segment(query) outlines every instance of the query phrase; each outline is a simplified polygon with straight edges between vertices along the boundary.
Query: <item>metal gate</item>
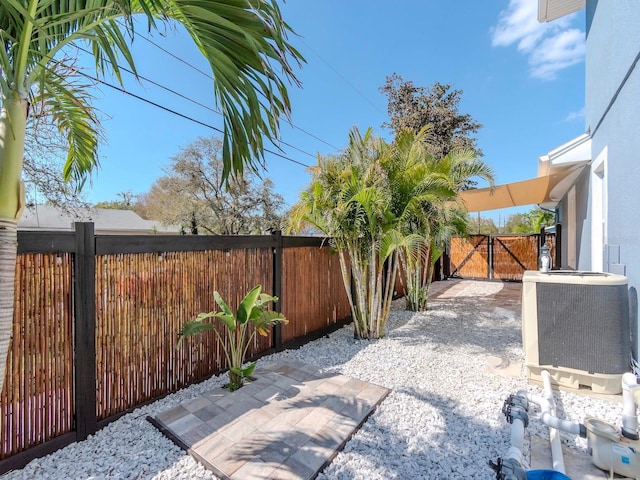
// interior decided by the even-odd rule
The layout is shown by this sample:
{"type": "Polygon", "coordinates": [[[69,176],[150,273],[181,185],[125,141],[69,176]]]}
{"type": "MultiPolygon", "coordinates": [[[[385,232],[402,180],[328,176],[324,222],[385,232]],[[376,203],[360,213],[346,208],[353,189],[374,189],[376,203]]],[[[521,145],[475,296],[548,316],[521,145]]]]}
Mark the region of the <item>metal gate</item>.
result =
{"type": "Polygon", "coordinates": [[[493,279],[513,281],[521,281],[524,270],[537,270],[540,247],[546,244],[551,248],[551,257],[556,259],[556,236],[553,232],[544,234],[506,235],[472,235],[468,237],[455,237],[451,239],[448,255],[449,269],[449,276],[474,279],[493,279]]]}

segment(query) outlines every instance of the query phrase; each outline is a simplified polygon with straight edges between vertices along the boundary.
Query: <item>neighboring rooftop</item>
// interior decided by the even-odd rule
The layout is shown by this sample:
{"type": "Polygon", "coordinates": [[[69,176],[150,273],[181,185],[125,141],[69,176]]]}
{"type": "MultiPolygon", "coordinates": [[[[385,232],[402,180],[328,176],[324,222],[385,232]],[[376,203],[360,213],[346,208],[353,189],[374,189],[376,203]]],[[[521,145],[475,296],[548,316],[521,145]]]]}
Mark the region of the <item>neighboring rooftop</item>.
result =
{"type": "Polygon", "coordinates": [[[126,210],[91,208],[77,209],[67,212],[60,208],[47,205],[36,205],[26,208],[18,224],[18,230],[63,230],[74,231],[74,222],[94,222],[95,233],[102,234],[177,234],[180,227],[172,226],[163,226],[159,221],[145,220],[131,210],[126,210]]]}

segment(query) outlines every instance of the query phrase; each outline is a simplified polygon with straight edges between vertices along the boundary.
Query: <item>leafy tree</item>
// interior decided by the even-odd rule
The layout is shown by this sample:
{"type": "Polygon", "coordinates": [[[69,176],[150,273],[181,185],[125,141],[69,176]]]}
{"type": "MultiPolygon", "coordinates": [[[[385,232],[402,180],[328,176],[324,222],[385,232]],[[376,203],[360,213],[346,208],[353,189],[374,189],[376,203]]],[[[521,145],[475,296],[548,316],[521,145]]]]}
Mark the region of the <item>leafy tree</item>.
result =
{"type": "Polygon", "coordinates": [[[407,307],[415,311],[425,309],[434,257],[438,257],[436,240],[446,207],[446,202],[454,199],[456,194],[449,172],[429,152],[429,145],[426,141],[427,129],[423,129],[417,134],[406,128],[396,135],[391,155],[382,162],[388,175],[394,198],[394,211],[398,218],[398,229],[408,238],[414,238],[409,242],[404,242],[398,252],[398,258],[403,268],[402,281],[407,284],[407,307]]]}
{"type": "Polygon", "coordinates": [[[542,209],[538,207],[534,207],[533,209],[526,214],[533,233],[539,233],[543,227],[551,226],[555,225],[556,221],[555,214],[552,212],[542,209]]]}
{"type": "Polygon", "coordinates": [[[523,213],[516,213],[508,216],[501,233],[509,234],[524,233],[530,233],[530,228],[528,220],[523,213]]]}
{"type": "Polygon", "coordinates": [[[494,235],[500,233],[493,220],[494,219],[479,217],[476,215],[466,215],[466,227],[468,234],[472,235],[475,234],[490,235],[494,235]]]}
{"type": "Polygon", "coordinates": [[[483,156],[476,144],[476,139],[472,136],[483,127],[468,114],[460,114],[459,109],[459,103],[463,94],[463,90],[451,90],[451,85],[436,82],[429,88],[416,86],[410,81],[405,81],[399,74],[394,74],[386,78],[386,82],[379,90],[387,96],[390,123],[385,125],[391,128],[396,135],[403,129],[408,128],[417,133],[426,126],[430,125],[430,137],[429,141],[433,154],[438,158],[446,156],[452,149],[459,148],[471,149],[475,151],[477,156],[483,156]]]}
{"type": "Polygon", "coordinates": [[[223,185],[223,161],[221,157],[222,142],[214,137],[198,139],[173,157],[165,175],[155,181],[149,192],[140,196],[134,209],[144,217],[158,220],[167,225],[181,225],[184,230],[193,233],[226,234],[259,234],[271,229],[279,229],[282,218],[280,213],[285,202],[283,197],[273,191],[273,184],[269,179],[261,180],[254,174],[249,171],[230,180],[227,185],[223,185]]]}
{"type": "Polygon", "coordinates": [[[90,89],[83,76],[71,75],[62,55],[67,48],[77,42],[85,42],[93,53],[97,70],[100,75],[110,68],[120,82],[120,71],[116,62],[121,56],[135,73],[135,66],[126,37],[133,38],[135,23],[132,16],[139,14],[146,18],[149,30],[154,30],[173,20],[182,24],[211,65],[214,79],[213,88],[224,118],[223,174],[241,173],[245,166],[252,170],[263,162],[263,137],[273,138],[277,135],[280,116],[291,111],[285,79],[298,83],[292,67],[303,59],[286,38],[292,30],[283,20],[275,0],[256,1],[246,0],[223,1],[179,0],[103,0],[81,1],[41,0],[3,0],[0,4],[0,191],[0,391],[4,382],[13,315],[15,262],[17,251],[17,224],[25,204],[24,189],[21,179],[27,120],[31,105],[42,104],[66,139],[69,147],[63,170],[64,178],[82,182],[97,163],[98,121],[91,106],[90,89]]]}
{"type": "Polygon", "coordinates": [[[508,217],[503,230],[504,233],[522,234],[531,233],[539,233],[543,226],[551,226],[555,224],[555,215],[552,213],[535,207],[528,212],[513,214],[508,217]]]}
{"type": "Polygon", "coordinates": [[[133,210],[135,206],[135,202],[136,194],[135,196],[131,190],[117,193],[119,200],[111,201],[103,201],[95,203],[94,206],[96,208],[111,209],[126,210],[133,210]]]}
{"type": "Polygon", "coordinates": [[[363,135],[356,128],[350,132],[349,145],[341,155],[320,158],[318,166],[312,169],[312,182],[291,211],[289,228],[312,225],[330,237],[339,254],[345,288],[350,301],[356,337],[373,339],[383,336],[398,269],[402,263],[410,295],[410,307],[416,309],[423,308],[425,283],[428,290],[433,259],[439,257],[440,241],[455,224],[460,212],[454,200],[461,183],[466,181],[465,173],[482,171],[474,164],[476,158],[463,151],[452,152],[443,159],[437,159],[430,153],[426,128],[417,134],[407,129],[401,131],[390,145],[373,136],[371,128],[363,135]]]}

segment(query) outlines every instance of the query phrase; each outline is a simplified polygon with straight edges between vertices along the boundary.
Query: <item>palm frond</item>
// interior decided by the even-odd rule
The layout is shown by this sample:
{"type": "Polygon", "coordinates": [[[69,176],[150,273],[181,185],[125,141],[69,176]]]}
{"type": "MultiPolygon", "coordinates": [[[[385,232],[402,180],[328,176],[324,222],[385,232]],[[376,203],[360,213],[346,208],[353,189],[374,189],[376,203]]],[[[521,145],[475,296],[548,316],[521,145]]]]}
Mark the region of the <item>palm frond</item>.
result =
{"type": "Polygon", "coordinates": [[[41,103],[45,111],[50,112],[52,120],[60,132],[67,140],[69,147],[66,161],[63,167],[63,176],[65,180],[74,179],[81,184],[98,164],[97,150],[100,133],[99,122],[95,116],[91,104],[93,98],[90,92],[93,85],[80,82],[77,75],[73,74],[68,65],[63,62],[55,62],[50,68],[43,70],[39,79],[39,89],[33,97],[32,102],[41,103]]]}
{"type": "Polygon", "coordinates": [[[253,170],[263,164],[263,137],[274,138],[278,137],[278,125],[280,116],[290,114],[290,103],[286,87],[287,81],[298,85],[293,66],[304,61],[303,56],[288,42],[287,37],[292,31],[283,19],[276,3],[272,1],[253,2],[249,0],[210,0],[206,2],[191,0],[173,0],[166,14],[183,24],[210,63],[214,79],[214,93],[224,115],[223,176],[241,174],[245,166],[253,170]],[[284,80],[277,73],[282,72],[284,80]]]}
{"type": "Polygon", "coordinates": [[[245,167],[255,170],[264,162],[264,138],[275,139],[279,133],[279,120],[290,113],[291,108],[286,85],[299,84],[293,69],[305,60],[286,38],[293,32],[283,19],[275,0],[255,2],[250,0],[101,0],[64,2],[55,0],[40,1],[4,0],[0,6],[0,40],[3,44],[0,60],[0,98],[13,89],[24,99],[64,48],[75,42],[84,40],[90,43],[98,72],[110,69],[121,82],[118,60],[123,58],[132,71],[136,71],[127,36],[132,38],[134,31],[133,14],[147,15],[149,29],[156,27],[158,21],[164,22],[173,19],[183,24],[211,65],[214,82],[214,96],[224,116],[223,174],[225,179],[242,173],[245,167]]]}

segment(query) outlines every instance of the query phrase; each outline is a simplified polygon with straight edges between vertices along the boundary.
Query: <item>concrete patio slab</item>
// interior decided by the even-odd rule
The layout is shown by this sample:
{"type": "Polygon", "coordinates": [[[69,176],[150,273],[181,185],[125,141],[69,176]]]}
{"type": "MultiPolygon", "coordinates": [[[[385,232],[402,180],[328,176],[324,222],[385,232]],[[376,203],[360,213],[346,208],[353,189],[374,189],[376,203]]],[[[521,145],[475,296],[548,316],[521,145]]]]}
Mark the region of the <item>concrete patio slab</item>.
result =
{"type": "Polygon", "coordinates": [[[310,365],[292,361],[279,361],[256,369],[254,382],[234,392],[217,388],[148,419],[160,431],[222,479],[240,480],[261,479],[313,479],[331,461],[389,393],[389,389],[340,374],[323,374],[310,365]]]}
{"type": "MultiPolygon", "coordinates": [[[[592,462],[589,456],[575,451],[563,446],[563,457],[566,473],[570,478],[578,480],[599,480],[611,478],[607,473],[597,468],[592,462]]],[[[531,469],[553,469],[553,463],[550,444],[548,440],[532,436],[530,437],[531,443],[531,469]]]]}

